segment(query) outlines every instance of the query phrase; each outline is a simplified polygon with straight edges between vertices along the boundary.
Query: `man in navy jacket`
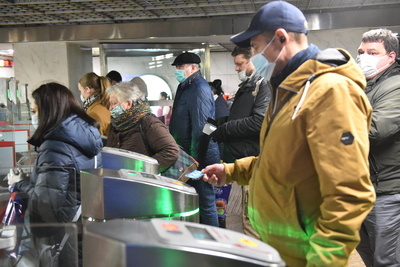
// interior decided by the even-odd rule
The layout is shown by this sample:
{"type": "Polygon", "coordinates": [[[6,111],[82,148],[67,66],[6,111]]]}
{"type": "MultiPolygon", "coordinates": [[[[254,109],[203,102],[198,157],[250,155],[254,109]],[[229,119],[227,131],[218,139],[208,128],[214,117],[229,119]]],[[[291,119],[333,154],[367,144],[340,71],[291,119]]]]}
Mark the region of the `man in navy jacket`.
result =
{"type": "MultiPolygon", "coordinates": [[[[180,83],[177,89],[175,98],[169,127],[172,135],[176,141],[184,150],[198,161],[200,170],[210,164],[218,163],[220,159],[218,145],[202,132],[204,126],[208,117],[214,119],[215,109],[215,105],[211,90],[206,80],[202,77],[199,65],[201,61],[199,56],[193,53],[185,52],[176,57],[172,65],[176,67],[175,76],[180,83]]],[[[215,197],[213,187],[201,179],[199,180],[191,180],[187,183],[195,188],[199,196],[200,222],[209,225],[218,226],[218,222],[215,203],[215,197]]]]}

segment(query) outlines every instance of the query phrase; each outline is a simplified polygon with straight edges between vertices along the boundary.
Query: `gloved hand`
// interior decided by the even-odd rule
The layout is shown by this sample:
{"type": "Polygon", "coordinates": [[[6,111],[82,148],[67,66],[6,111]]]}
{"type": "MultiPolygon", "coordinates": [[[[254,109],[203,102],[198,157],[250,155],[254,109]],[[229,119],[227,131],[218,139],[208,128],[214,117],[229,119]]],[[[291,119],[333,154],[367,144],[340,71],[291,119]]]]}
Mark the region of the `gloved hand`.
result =
{"type": "Polygon", "coordinates": [[[221,127],[217,127],[217,129],[210,134],[210,137],[216,142],[222,142],[226,141],[226,139],[222,131],[221,127]]]}
{"type": "Polygon", "coordinates": [[[9,173],[7,175],[8,185],[13,185],[13,184],[18,182],[22,180],[23,178],[23,173],[21,169],[20,168],[13,170],[15,169],[11,168],[9,173]]]}

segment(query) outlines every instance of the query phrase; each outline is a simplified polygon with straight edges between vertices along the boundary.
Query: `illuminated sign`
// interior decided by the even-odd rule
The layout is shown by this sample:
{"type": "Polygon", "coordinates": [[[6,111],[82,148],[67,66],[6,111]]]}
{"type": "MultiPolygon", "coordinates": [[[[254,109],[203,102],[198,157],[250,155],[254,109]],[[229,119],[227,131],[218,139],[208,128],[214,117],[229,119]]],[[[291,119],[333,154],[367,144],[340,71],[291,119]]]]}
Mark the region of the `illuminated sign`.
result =
{"type": "Polygon", "coordinates": [[[0,67],[13,67],[13,65],[14,65],[12,60],[4,60],[0,59],[0,67]]]}

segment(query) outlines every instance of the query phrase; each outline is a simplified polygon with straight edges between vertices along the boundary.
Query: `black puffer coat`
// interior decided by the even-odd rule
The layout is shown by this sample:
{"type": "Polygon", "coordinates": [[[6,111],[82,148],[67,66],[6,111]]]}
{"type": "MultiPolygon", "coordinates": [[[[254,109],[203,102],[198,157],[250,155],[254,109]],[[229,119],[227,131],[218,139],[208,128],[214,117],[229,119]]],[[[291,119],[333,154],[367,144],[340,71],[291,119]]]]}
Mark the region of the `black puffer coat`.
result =
{"type": "Polygon", "coordinates": [[[23,192],[27,193],[29,200],[28,206],[31,223],[62,223],[71,222],[75,215],[80,201],[80,170],[85,169],[93,169],[96,165],[101,168],[101,154],[99,154],[102,147],[102,142],[99,130],[84,121],[76,115],[72,115],[66,119],[57,127],[45,136],[43,143],[39,146],[37,159],[32,173],[29,180],[22,180],[16,184],[16,189],[23,192]]]}

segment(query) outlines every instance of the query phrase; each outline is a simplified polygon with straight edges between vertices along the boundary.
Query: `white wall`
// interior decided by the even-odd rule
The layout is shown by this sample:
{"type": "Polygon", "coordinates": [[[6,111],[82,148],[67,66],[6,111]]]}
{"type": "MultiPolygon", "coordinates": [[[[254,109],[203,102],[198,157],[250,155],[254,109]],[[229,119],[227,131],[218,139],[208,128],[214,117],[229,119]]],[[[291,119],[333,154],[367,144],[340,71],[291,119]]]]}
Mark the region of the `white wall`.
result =
{"type": "Polygon", "coordinates": [[[14,72],[14,68],[12,67],[0,67],[0,77],[3,78],[8,78],[13,77],[15,76],[14,72]]]}
{"type": "Polygon", "coordinates": [[[230,52],[212,52],[210,58],[211,56],[210,73],[210,80],[219,79],[222,81],[222,88],[225,93],[234,93],[237,91],[240,81],[237,74],[235,70],[235,66],[233,62],[233,58],[230,52]]]}

